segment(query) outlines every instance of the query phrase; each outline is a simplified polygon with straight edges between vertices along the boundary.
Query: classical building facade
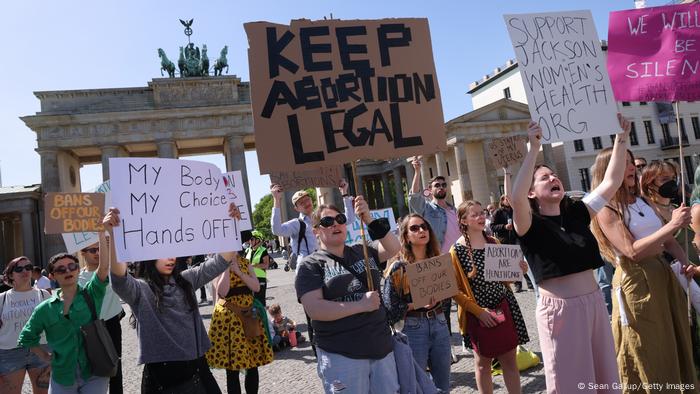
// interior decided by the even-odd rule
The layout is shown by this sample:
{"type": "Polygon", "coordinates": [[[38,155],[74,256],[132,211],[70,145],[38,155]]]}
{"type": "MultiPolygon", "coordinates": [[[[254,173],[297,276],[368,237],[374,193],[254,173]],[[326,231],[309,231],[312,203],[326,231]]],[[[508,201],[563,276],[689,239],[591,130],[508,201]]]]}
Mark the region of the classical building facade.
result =
{"type": "Polygon", "coordinates": [[[41,198],[40,185],[0,187],[0,267],[13,258],[24,255],[34,262],[38,262],[42,260],[41,249],[41,226],[38,214],[42,199],[41,198]]]}
{"type": "MultiPolygon", "coordinates": [[[[40,112],[20,118],[37,134],[37,150],[41,159],[41,192],[80,191],[80,167],[85,164],[101,163],[104,181],[109,178],[109,158],[126,156],[173,158],[194,154],[223,153],[226,159],[227,171],[242,170],[250,209],[250,200],[244,153],[245,149],[254,149],[254,142],[249,85],[233,75],[195,78],[166,78],[154,79],[145,87],[34,92],[40,102],[40,112]]],[[[45,258],[65,249],[60,235],[44,235],[41,244],[41,257],[45,258]]],[[[39,223],[43,223],[43,212],[38,211],[39,223]]]]}
{"type": "MultiPolygon", "coordinates": [[[[632,122],[632,126],[629,147],[636,157],[642,157],[648,161],[655,160],[666,160],[681,161],[678,153],[679,141],[684,147],[684,163],[686,171],[686,181],[693,183],[693,170],[699,164],[700,144],[700,102],[679,102],[680,125],[683,137],[679,140],[675,116],[671,105],[642,102],[618,102],[618,111],[632,122]]],[[[612,145],[614,136],[602,136],[592,138],[553,144],[555,150],[559,150],[560,154],[556,155],[559,174],[570,188],[585,191],[589,191],[591,179],[590,169],[599,151],[612,145]]],[[[516,60],[509,60],[504,66],[494,69],[493,73],[485,76],[480,80],[471,84],[469,92],[472,96],[472,102],[475,109],[505,98],[523,103],[527,103],[523,82],[516,60]]],[[[607,48],[603,40],[603,49],[607,48]]]]}

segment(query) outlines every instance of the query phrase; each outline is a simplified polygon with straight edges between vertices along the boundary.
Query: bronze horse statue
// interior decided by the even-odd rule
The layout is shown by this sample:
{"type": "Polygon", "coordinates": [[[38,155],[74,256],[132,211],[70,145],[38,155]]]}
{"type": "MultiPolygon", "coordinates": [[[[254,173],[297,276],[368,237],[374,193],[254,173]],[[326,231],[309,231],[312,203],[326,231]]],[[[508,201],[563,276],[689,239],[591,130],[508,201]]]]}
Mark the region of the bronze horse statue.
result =
{"type": "Polygon", "coordinates": [[[209,74],[209,69],[210,63],[209,59],[207,55],[207,48],[206,44],[202,46],[201,57],[201,64],[202,74],[206,76],[210,75],[209,74]]]}
{"type": "Polygon", "coordinates": [[[167,72],[170,78],[174,78],[175,74],[175,66],[173,62],[168,59],[164,51],[160,48],[158,50],[158,54],[161,59],[161,66],[160,73],[161,71],[161,76],[165,76],[163,74],[164,69],[167,72]]]}
{"type": "Polygon", "coordinates": [[[228,46],[223,46],[225,47],[221,50],[220,57],[215,61],[214,68],[214,74],[215,76],[220,75],[222,75],[222,72],[225,67],[228,74],[228,68],[229,68],[226,57],[228,49],[228,46]]]}
{"type": "Polygon", "coordinates": [[[184,76],[185,70],[185,62],[184,49],[181,45],[180,48],[180,53],[178,61],[178,66],[180,74],[180,76],[184,76]]]}

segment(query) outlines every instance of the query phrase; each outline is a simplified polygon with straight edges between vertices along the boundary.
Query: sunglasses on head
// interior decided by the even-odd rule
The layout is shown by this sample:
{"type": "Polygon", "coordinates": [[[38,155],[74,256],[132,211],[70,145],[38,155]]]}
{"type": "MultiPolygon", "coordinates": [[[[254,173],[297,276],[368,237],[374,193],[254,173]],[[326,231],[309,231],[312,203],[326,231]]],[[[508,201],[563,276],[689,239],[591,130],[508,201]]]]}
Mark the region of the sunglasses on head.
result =
{"type": "Polygon", "coordinates": [[[24,265],[22,266],[16,266],[13,268],[13,272],[16,273],[21,273],[22,271],[26,271],[30,272],[33,271],[33,265],[24,265]]]}
{"type": "Polygon", "coordinates": [[[424,223],[420,224],[409,225],[409,231],[414,233],[420,231],[418,230],[428,231],[428,226],[424,223]]]}
{"type": "Polygon", "coordinates": [[[434,183],[433,187],[438,188],[438,187],[442,188],[446,188],[447,187],[447,183],[445,182],[441,183],[434,183]]]}
{"type": "Polygon", "coordinates": [[[346,216],[342,213],[340,213],[334,217],[330,216],[326,216],[320,219],[319,224],[320,226],[325,228],[330,227],[336,222],[340,225],[345,224],[347,220],[346,216]]]}
{"type": "Polygon", "coordinates": [[[82,252],[84,252],[94,254],[98,253],[100,249],[98,248],[100,247],[94,247],[90,248],[87,248],[82,250],[82,252]]]}
{"type": "Polygon", "coordinates": [[[79,264],[74,262],[72,262],[64,266],[59,266],[61,267],[54,268],[53,273],[56,274],[65,274],[69,271],[75,271],[79,268],[79,264]]]}

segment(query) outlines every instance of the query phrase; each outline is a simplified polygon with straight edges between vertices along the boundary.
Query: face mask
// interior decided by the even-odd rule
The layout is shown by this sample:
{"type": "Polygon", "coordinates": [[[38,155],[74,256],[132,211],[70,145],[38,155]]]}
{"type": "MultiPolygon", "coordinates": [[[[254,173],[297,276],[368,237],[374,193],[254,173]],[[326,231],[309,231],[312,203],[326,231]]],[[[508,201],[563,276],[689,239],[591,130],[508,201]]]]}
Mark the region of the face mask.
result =
{"type": "Polygon", "coordinates": [[[678,186],[675,180],[669,180],[660,186],[658,191],[660,196],[661,196],[665,198],[673,198],[673,197],[677,196],[678,190],[678,186]]]}

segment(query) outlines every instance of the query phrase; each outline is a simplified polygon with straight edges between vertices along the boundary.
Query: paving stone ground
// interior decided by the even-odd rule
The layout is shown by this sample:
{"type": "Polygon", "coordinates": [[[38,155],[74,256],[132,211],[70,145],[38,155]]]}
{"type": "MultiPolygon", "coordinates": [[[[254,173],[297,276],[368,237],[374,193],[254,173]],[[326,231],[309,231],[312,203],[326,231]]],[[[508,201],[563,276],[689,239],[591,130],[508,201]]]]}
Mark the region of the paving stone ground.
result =
{"type": "MultiPolygon", "coordinates": [[[[259,368],[260,378],[259,394],[323,393],[311,348],[307,341],[298,347],[275,353],[275,358],[272,363],[259,368]]],[[[293,272],[285,272],[282,268],[285,260],[275,257],[281,269],[269,270],[268,277],[267,304],[279,303],[284,313],[297,322],[301,331],[306,336],[306,322],[301,305],[297,303],[293,285],[294,277],[293,272]]],[[[473,355],[462,351],[461,337],[457,332],[456,308],[453,304],[452,323],[452,350],[459,360],[451,367],[451,393],[477,393],[474,371],[473,355]]],[[[123,318],[122,322],[123,336],[123,353],[124,393],[139,393],[142,370],[142,366],[136,365],[138,354],[138,342],[135,330],[128,325],[128,318],[123,318]]],[[[535,321],[535,293],[530,291],[515,294],[527,325],[530,341],[526,347],[541,356],[535,321]]],[[[537,367],[521,372],[522,393],[539,393],[545,391],[544,369],[541,363],[537,367]]],[[[199,310],[204,319],[205,327],[209,327],[213,307],[209,305],[202,305],[199,310]]],[[[225,372],[221,370],[212,370],[224,394],[226,392],[225,372]]],[[[494,377],[494,393],[507,393],[502,377],[494,377]]],[[[27,378],[22,393],[28,394],[32,391],[27,378]]],[[[127,317],[130,313],[126,304],[127,317]]]]}

